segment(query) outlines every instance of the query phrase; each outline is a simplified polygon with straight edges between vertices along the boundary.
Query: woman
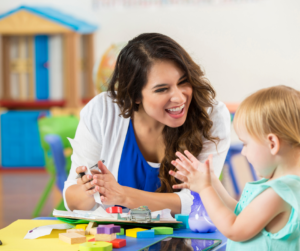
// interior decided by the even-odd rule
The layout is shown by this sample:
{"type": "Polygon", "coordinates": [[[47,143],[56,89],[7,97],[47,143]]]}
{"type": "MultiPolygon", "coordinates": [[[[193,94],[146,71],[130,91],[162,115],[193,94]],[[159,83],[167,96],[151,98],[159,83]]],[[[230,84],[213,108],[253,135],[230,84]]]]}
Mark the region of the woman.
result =
{"type": "Polygon", "coordinates": [[[112,78],[109,83],[108,92],[101,93],[94,98],[83,108],[79,125],[74,140],[80,143],[84,152],[74,151],[72,157],[72,167],[64,189],[65,206],[70,210],[90,210],[97,206],[92,194],[100,193],[103,204],[108,205],[119,205],[129,208],[135,208],[142,205],[146,205],[153,211],[169,208],[173,214],[189,214],[193,199],[189,190],[173,191],[172,185],[180,182],[168,174],[169,170],[174,170],[171,162],[175,157],[175,152],[187,149],[201,161],[205,160],[209,154],[214,154],[215,175],[220,175],[230,143],[230,115],[225,105],[215,100],[215,93],[200,68],[191,58],[184,49],[173,40],[165,35],[154,33],[142,34],[130,41],[120,52],[112,78]],[[76,179],[77,174],[86,170],[84,164],[79,162],[81,155],[88,156],[90,166],[100,160],[105,159],[105,165],[99,161],[99,167],[102,173],[96,172],[91,175],[85,175],[80,179],[76,179]]]}

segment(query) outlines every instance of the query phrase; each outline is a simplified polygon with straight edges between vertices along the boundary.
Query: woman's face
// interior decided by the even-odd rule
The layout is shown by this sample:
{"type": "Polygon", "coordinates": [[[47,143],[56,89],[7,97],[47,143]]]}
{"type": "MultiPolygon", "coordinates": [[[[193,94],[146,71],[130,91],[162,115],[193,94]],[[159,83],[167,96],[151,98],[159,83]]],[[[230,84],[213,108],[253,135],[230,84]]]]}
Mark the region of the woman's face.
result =
{"type": "Polygon", "coordinates": [[[148,116],[164,125],[174,128],[183,125],[186,119],[188,110],[192,97],[192,92],[193,92],[191,84],[187,82],[187,79],[184,73],[176,64],[171,61],[156,61],[148,72],[148,81],[142,90],[142,96],[141,105],[145,112],[148,116]]]}

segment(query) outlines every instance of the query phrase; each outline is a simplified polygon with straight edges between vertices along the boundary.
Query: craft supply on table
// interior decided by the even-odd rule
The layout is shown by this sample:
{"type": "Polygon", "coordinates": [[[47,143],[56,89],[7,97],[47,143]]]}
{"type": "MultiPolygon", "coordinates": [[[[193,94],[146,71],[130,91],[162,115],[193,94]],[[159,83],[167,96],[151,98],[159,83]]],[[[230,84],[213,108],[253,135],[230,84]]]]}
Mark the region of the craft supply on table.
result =
{"type": "Polygon", "coordinates": [[[39,237],[45,236],[51,234],[52,230],[54,229],[58,229],[62,230],[65,229],[69,229],[73,228],[73,225],[67,224],[56,224],[54,225],[48,225],[44,226],[36,227],[32,229],[30,229],[24,238],[25,239],[35,239],[39,237]]]}

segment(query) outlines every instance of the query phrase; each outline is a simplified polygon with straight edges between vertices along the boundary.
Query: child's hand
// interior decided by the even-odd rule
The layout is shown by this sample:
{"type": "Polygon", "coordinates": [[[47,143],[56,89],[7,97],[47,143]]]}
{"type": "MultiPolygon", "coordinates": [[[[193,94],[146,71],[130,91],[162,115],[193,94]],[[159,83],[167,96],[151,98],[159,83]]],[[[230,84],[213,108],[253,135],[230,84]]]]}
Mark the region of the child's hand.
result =
{"type": "Polygon", "coordinates": [[[202,163],[196,158],[188,151],[184,151],[184,152],[188,158],[179,152],[175,154],[180,158],[170,162],[178,169],[177,173],[171,170],[170,169],[169,174],[182,181],[183,181],[183,184],[173,185],[173,189],[178,189],[187,188],[196,192],[200,193],[204,189],[211,186],[211,180],[210,169],[212,161],[212,156],[211,154],[205,162],[206,163],[202,163]]]}

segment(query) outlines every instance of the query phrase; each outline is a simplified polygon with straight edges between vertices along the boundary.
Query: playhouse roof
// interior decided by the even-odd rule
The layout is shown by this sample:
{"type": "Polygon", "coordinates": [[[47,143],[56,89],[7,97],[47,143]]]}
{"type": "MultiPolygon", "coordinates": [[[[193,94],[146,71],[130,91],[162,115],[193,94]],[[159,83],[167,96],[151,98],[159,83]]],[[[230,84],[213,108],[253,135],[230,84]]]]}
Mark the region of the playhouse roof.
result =
{"type": "MultiPolygon", "coordinates": [[[[26,20],[32,19],[29,25],[33,26],[33,23],[36,24],[37,30],[43,29],[42,28],[41,22],[40,18],[45,19],[42,21],[48,22],[44,24],[44,28],[45,27],[51,27],[53,33],[56,30],[60,30],[60,32],[74,31],[78,33],[84,34],[93,33],[98,27],[95,25],[86,22],[64,13],[56,9],[49,7],[41,7],[25,6],[21,6],[17,8],[5,13],[0,16],[0,24],[11,17],[22,13],[22,17],[15,17],[13,21],[11,20],[7,21],[8,25],[1,25],[3,29],[0,28],[0,33],[5,33],[6,29],[16,29],[12,25],[16,26],[19,22],[21,27],[25,31],[27,27],[23,27],[25,21],[30,22],[26,20]],[[51,23],[55,26],[53,26],[49,23],[51,23]],[[49,22],[48,21],[53,21],[49,22]]],[[[44,32],[46,32],[49,30],[46,28],[44,32]]],[[[14,33],[13,32],[8,33],[14,33]]]]}

